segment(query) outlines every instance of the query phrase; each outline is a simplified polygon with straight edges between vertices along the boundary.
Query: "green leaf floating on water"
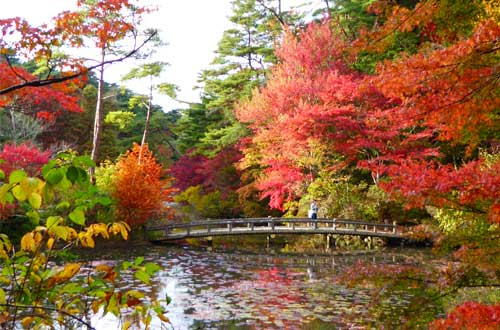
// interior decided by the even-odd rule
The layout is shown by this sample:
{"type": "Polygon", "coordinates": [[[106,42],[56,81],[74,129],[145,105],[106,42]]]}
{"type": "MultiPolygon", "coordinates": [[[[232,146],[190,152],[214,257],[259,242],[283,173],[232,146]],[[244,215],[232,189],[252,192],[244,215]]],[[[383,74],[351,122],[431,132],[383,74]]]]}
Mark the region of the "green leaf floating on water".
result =
{"type": "Polygon", "coordinates": [[[146,284],[150,284],[150,277],[146,272],[142,270],[138,270],[135,274],[135,277],[139,280],[146,284]]]}
{"type": "Polygon", "coordinates": [[[156,272],[162,269],[161,268],[159,265],[158,265],[154,263],[146,263],[144,266],[147,274],[152,275],[156,272]]]}
{"type": "Polygon", "coordinates": [[[134,265],[138,266],[138,265],[142,264],[143,260],[144,262],[144,257],[140,256],[141,257],[137,257],[134,261],[134,265]]]}

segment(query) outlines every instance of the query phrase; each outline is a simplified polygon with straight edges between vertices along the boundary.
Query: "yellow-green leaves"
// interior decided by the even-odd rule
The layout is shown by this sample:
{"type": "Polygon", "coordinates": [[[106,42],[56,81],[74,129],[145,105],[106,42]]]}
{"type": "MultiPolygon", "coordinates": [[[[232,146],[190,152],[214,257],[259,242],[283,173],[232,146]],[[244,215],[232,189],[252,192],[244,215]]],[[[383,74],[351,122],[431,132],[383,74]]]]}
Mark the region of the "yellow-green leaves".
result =
{"type": "Polygon", "coordinates": [[[122,238],[126,240],[128,239],[128,233],[131,229],[129,225],[125,222],[121,221],[120,222],[116,222],[112,223],[109,229],[109,232],[115,235],[120,234],[121,234],[122,238]]]}
{"type": "Polygon", "coordinates": [[[25,251],[28,251],[35,252],[43,238],[39,231],[34,231],[26,234],[22,237],[21,242],[21,249],[25,251]]]}
{"type": "Polygon", "coordinates": [[[0,258],[4,258],[7,259],[9,258],[8,254],[9,254],[12,248],[12,244],[11,244],[9,239],[8,239],[7,235],[3,234],[0,234],[0,258]]]}
{"type": "Polygon", "coordinates": [[[18,201],[22,202],[27,201],[31,206],[35,210],[40,208],[42,203],[42,195],[45,184],[41,179],[28,177],[24,171],[17,170],[12,172],[9,178],[9,183],[1,186],[0,191],[0,202],[4,204],[14,202],[12,196],[18,201]]]}
{"type": "Polygon", "coordinates": [[[48,279],[47,283],[48,287],[52,287],[57,284],[63,283],[67,281],[72,278],[79,272],[81,265],[80,263],[69,263],[64,266],[62,270],[57,271],[53,276],[48,279]]]}
{"type": "Polygon", "coordinates": [[[1,287],[0,290],[0,304],[5,304],[6,302],[6,296],[5,292],[1,287]]]}
{"type": "Polygon", "coordinates": [[[10,193],[11,187],[9,184],[5,184],[0,187],[0,204],[1,202],[4,206],[7,203],[11,203],[15,200],[14,199],[11,192],[10,193]]]}
{"type": "Polygon", "coordinates": [[[53,228],[64,221],[64,220],[62,217],[58,216],[51,216],[47,218],[46,225],[47,229],[49,229],[49,230],[53,228]]]}
{"type": "Polygon", "coordinates": [[[10,184],[14,184],[19,182],[27,176],[26,172],[25,172],[22,170],[13,170],[9,176],[9,182],[10,184]]]}
{"type": "Polygon", "coordinates": [[[85,214],[81,208],[76,208],[78,209],[73,210],[69,215],[70,220],[75,223],[79,225],[84,226],[85,224],[85,214]]]}
{"type": "Polygon", "coordinates": [[[60,168],[56,168],[49,170],[45,175],[44,173],[44,177],[47,182],[52,185],[57,185],[64,177],[64,171],[60,168]]]}
{"type": "MultiPolygon", "coordinates": [[[[120,317],[124,315],[122,309],[133,310],[134,315],[139,317],[143,325],[148,325],[151,321],[151,305],[155,300],[146,299],[144,293],[137,291],[125,291],[119,285],[120,274],[125,268],[105,266],[86,271],[85,280],[79,278],[82,266],[78,263],[64,263],[59,267],[50,264],[52,255],[59,254],[63,247],[78,246],[91,248],[95,246],[95,239],[99,236],[106,239],[112,234],[128,239],[130,228],[126,222],[86,224],[87,211],[94,210],[97,205],[101,211],[113,203],[108,194],[103,192],[91,184],[85,168],[92,163],[87,157],[77,157],[72,154],[67,154],[63,157],[49,162],[42,170],[42,177],[30,177],[23,170],[15,170],[6,178],[0,170],[0,203],[11,203],[17,214],[21,214],[35,229],[23,235],[20,241],[20,249],[14,249],[7,236],[0,232],[0,258],[2,266],[0,273],[0,305],[8,302],[14,306],[49,306],[50,312],[35,307],[33,316],[24,314],[24,310],[0,306],[0,325],[15,318],[16,327],[23,327],[37,328],[41,326],[52,327],[58,322],[64,324],[66,314],[79,315],[89,310],[109,312],[120,317]],[[23,284],[14,286],[12,283],[23,284]]],[[[144,262],[144,258],[139,258],[134,264],[130,263],[130,270],[143,282],[150,283],[152,274],[160,268],[156,265],[144,262]]]]}
{"type": "Polygon", "coordinates": [[[28,201],[30,205],[31,205],[33,209],[38,209],[41,207],[42,199],[41,195],[37,193],[33,192],[35,193],[31,193],[28,197],[28,201]]]}

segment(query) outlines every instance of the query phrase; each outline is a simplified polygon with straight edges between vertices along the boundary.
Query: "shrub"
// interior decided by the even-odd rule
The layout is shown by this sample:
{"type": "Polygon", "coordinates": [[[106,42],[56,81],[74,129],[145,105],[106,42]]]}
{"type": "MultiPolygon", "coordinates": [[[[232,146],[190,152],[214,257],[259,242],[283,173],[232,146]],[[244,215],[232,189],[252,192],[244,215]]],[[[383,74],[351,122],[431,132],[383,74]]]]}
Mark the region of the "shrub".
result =
{"type": "Polygon", "coordinates": [[[117,215],[119,219],[125,221],[132,226],[141,226],[150,218],[165,209],[164,202],[169,201],[172,188],[168,187],[169,181],[161,180],[161,165],[158,164],[146,144],[142,147],[135,143],[133,148],[120,158],[116,165],[116,174],[114,182],[114,189],[113,196],[116,200],[117,204],[117,215]]]}
{"type": "Polygon", "coordinates": [[[47,163],[50,157],[50,151],[42,151],[30,143],[24,143],[19,145],[11,144],[5,144],[3,149],[0,153],[0,158],[5,162],[0,165],[0,169],[4,171],[5,175],[8,176],[14,169],[21,169],[25,171],[30,175],[33,176],[37,175],[43,165],[47,163]]]}

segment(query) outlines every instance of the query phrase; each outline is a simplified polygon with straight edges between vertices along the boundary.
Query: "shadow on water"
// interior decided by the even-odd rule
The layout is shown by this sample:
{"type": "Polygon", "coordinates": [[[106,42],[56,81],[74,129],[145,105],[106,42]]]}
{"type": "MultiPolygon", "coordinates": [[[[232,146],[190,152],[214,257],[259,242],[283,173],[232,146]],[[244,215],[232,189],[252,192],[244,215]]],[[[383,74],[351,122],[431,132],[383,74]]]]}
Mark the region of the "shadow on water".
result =
{"type": "MultiPolygon", "coordinates": [[[[430,254],[427,250],[407,249],[388,249],[376,251],[358,251],[311,255],[285,254],[273,250],[250,252],[219,250],[208,251],[204,248],[170,246],[147,246],[103,251],[102,259],[121,261],[132,260],[138,256],[144,256],[146,260],[158,263],[163,268],[154,280],[154,291],[149,293],[161,297],[166,294],[172,298],[168,314],[174,329],[354,329],[402,328],[405,323],[399,319],[403,311],[406,315],[415,303],[413,293],[403,292],[394,293],[385,304],[377,307],[378,320],[371,311],[373,290],[359,287],[350,288],[337,283],[335,277],[359,262],[381,265],[425,265],[430,259],[430,254]]],[[[117,327],[110,318],[96,321],[97,329],[104,329],[117,327]]],[[[133,287],[139,284],[132,278],[128,278],[123,285],[133,287]]],[[[428,312],[437,315],[438,306],[427,306],[428,312]]]]}

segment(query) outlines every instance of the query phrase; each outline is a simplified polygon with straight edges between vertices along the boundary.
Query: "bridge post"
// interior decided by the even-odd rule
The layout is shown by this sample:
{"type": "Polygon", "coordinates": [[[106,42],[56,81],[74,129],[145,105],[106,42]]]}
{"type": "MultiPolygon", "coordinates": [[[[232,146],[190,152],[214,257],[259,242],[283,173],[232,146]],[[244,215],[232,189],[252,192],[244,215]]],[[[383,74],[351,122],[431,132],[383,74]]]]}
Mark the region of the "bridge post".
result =
{"type": "Polygon", "coordinates": [[[326,251],[330,251],[333,248],[335,248],[335,243],[336,243],[335,239],[332,234],[325,234],[325,243],[326,251]]]}
{"type": "Polygon", "coordinates": [[[393,232],[395,235],[396,231],[396,225],[397,225],[396,221],[393,221],[393,232]]]}
{"type": "Polygon", "coordinates": [[[270,249],[268,248],[270,248],[271,235],[267,235],[267,239],[266,248],[270,249]]]}

